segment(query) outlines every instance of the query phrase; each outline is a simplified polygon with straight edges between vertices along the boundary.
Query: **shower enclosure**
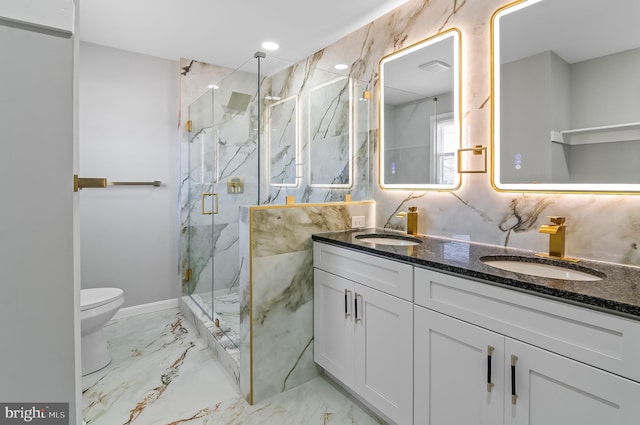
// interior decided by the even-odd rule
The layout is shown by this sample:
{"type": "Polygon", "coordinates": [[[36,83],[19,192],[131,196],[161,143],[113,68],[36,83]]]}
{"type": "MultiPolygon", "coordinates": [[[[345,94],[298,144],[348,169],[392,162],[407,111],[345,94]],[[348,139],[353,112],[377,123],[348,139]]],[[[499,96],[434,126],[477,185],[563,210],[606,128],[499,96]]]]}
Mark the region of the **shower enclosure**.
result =
{"type": "Polygon", "coordinates": [[[318,203],[345,200],[345,195],[350,195],[354,201],[370,199],[371,188],[369,150],[369,104],[371,96],[367,83],[344,74],[337,74],[301,64],[294,64],[272,57],[254,57],[237,69],[216,80],[210,81],[200,75],[191,77],[200,84],[209,83],[209,89],[188,106],[188,131],[182,154],[182,246],[183,295],[189,296],[234,344],[238,345],[240,314],[239,285],[239,205],[285,204],[287,196],[295,196],[295,203],[318,203]],[[272,73],[267,77],[259,74],[265,70],[272,73]]]}
{"type": "Polygon", "coordinates": [[[258,81],[254,60],[214,84],[188,108],[188,187],[189,201],[188,224],[182,229],[188,233],[186,251],[188,270],[183,281],[183,292],[191,297],[208,317],[234,342],[238,339],[239,316],[238,283],[239,274],[238,233],[238,206],[258,203],[258,185],[257,164],[258,128],[257,93],[258,81]]]}

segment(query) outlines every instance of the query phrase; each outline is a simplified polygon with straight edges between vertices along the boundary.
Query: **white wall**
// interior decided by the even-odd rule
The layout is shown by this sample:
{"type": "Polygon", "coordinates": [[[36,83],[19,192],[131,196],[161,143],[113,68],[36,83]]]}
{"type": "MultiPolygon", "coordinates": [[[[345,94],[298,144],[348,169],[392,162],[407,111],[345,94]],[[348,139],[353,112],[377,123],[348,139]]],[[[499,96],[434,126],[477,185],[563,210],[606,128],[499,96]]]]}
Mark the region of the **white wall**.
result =
{"type": "Polygon", "coordinates": [[[174,298],[179,296],[178,255],[178,94],[178,63],[171,61],[82,42],[80,48],[79,136],[80,150],[80,176],[85,177],[105,177],[110,181],[145,181],[162,180],[162,186],[109,187],[105,189],[83,189],[80,194],[82,288],[109,286],[123,288],[125,296],[125,307],[174,298]]]}

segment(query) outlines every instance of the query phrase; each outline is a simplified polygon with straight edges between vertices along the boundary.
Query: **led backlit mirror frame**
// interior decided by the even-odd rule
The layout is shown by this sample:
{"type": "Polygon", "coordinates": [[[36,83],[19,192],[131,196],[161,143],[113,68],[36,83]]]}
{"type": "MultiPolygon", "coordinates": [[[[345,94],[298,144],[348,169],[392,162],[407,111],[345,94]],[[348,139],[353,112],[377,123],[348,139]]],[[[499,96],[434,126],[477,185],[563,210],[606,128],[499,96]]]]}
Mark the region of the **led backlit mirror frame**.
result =
{"type": "MultiPolygon", "coordinates": [[[[382,58],[379,63],[379,103],[378,107],[379,145],[378,183],[382,189],[422,190],[456,190],[460,185],[460,177],[457,167],[457,159],[458,151],[461,147],[461,52],[461,37],[460,32],[457,28],[453,28],[397,51],[382,58]],[[386,72],[390,72],[389,65],[395,61],[395,65],[411,61],[414,57],[419,59],[416,63],[411,65],[409,69],[417,68],[417,65],[427,65],[431,62],[438,62],[438,57],[429,55],[443,45],[451,44],[451,51],[446,54],[451,63],[445,63],[444,67],[450,66],[452,91],[449,102],[450,106],[441,112],[434,110],[439,122],[447,113],[448,119],[452,120],[451,128],[456,141],[456,145],[449,159],[452,169],[453,181],[449,184],[432,183],[428,181],[423,182],[393,182],[385,176],[387,165],[385,161],[385,149],[389,149],[388,144],[392,138],[385,134],[385,91],[391,87],[385,86],[385,82],[392,79],[386,72]]],[[[423,98],[412,103],[424,102],[426,98],[434,102],[433,98],[443,94],[430,92],[430,87],[428,83],[418,90],[406,90],[419,95],[423,98]]],[[[433,148],[430,141],[432,128],[425,132],[428,139],[428,153],[423,160],[432,164],[437,162],[438,158],[432,158],[433,148]]],[[[420,118],[423,122],[429,124],[433,117],[430,113],[420,118]]],[[[428,71],[420,70],[424,75],[426,82],[429,76],[428,71]]],[[[413,160],[420,165],[420,159],[414,156],[413,160]]],[[[446,98],[450,97],[447,91],[446,98]]],[[[434,175],[430,170],[429,175],[434,175]]]]}
{"type": "MultiPolygon", "coordinates": [[[[563,165],[562,160],[566,163],[566,179],[570,180],[571,160],[569,153],[577,143],[569,139],[583,138],[580,143],[594,143],[592,133],[610,132],[611,127],[619,127],[615,132],[624,133],[627,140],[638,140],[640,150],[640,99],[625,109],[626,117],[619,117],[624,122],[597,122],[593,124],[583,124],[585,119],[572,112],[556,107],[562,102],[572,105],[582,104],[566,93],[562,94],[562,84],[549,91],[555,96],[566,96],[549,103],[545,111],[555,125],[562,120],[572,122],[567,128],[548,128],[549,157],[545,164],[550,170],[547,176],[542,175],[539,180],[521,178],[523,182],[517,182],[517,178],[506,177],[509,173],[506,167],[517,169],[534,164],[531,160],[532,154],[527,158],[512,144],[503,146],[501,122],[501,103],[506,101],[506,85],[501,87],[501,42],[521,42],[514,50],[532,59],[538,54],[549,54],[549,64],[556,64],[565,56],[594,51],[592,56],[610,58],[612,54],[640,48],[640,37],[635,20],[640,16],[640,3],[615,0],[621,4],[606,3],[599,0],[519,0],[496,11],[491,22],[492,117],[491,122],[492,144],[491,155],[492,185],[497,191],[516,192],[597,193],[640,193],[640,172],[637,177],[637,183],[628,182],[606,183],[604,177],[594,178],[594,182],[559,183],[553,162],[563,165]],[[538,15],[537,21],[529,24],[523,21],[511,24],[512,29],[507,34],[507,22],[501,20],[510,15],[513,17],[538,15]],[[535,49],[526,45],[525,40],[549,38],[547,46],[535,49]],[[577,35],[582,42],[579,47],[570,46],[568,34],[577,35]],[[615,44],[615,48],[595,55],[595,50],[609,46],[615,44]],[[577,11],[594,17],[591,21],[578,16],[577,11]],[[545,10],[547,6],[558,6],[552,13],[545,10]],[[516,35],[527,28],[532,28],[531,32],[516,35]],[[633,11],[624,10],[623,5],[634,7],[633,11]],[[606,37],[613,35],[617,38],[605,42],[606,37]],[[552,37],[554,27],[558,28],[557,35],[552,37]]],[[[508,117],[510,123],[516,122],[528,138],[534,130],[535,114],[522,114],[508,117]]],[[[604,104],[617,101],[610,96],[603,95],[602,90],[609,90],[614,93],[610,86],[606,89],[591,84],[589,96],[597,99],[604,104]]],[[[580,163],[593,162],[590,167],[603,167],[603,158],[587,159],[580,163]]],[[[569,60],[567,66],[560,62],[561,67],[569,66],[569,79],[574,78],[573,61],[569,60]]],[[[597,139],[600,144],[610,151],[612,145],[605,146],[614,139],[597,139]]],[[[574,60],[582,66],[590,66],[589,59],[574,60]]],[[[509,114],[514,114],[519,108],[508,107],[509,114]]],[[[628,87],[629,92],[640,90],[640,86],[628,87]]],[[[515,73],[518,76],[527,71],[526,67],[515,73]]],[[[605,121],[606,117],[591,113],[605,121]]]]}

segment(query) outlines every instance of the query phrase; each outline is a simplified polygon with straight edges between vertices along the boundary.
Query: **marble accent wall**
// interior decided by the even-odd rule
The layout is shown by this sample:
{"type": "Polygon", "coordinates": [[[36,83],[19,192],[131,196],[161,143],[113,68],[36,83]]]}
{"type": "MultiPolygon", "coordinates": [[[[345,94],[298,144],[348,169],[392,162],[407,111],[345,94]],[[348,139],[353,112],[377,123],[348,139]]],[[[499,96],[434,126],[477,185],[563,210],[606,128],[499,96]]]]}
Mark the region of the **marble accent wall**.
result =
{"type": "Polygon", "coordinates": [[[346,194],[350,194],[355,202],[372,198],[371,162],[370,157],[371,100],[367,97],[371,94],[371,85],[368,81],[326,70],[334,66],[324,68],[315,63],[319,56],[294,65],[262,80],[261,89],[265,97],[262,125],[264,138],[264,146],[271,149],[265,152],[262,162],[269,171],[269,175],[264,177],[262,183],[263,191],[262,204],[284,204],[286,196],[294,196],[298,203],[310,203],[343,201],[346,194]],[[296,157],[292,146],[281,147],[273,139],[279,135],[273,129],[281,129],[296,125],[299,139],[296,157]],[[297,114],[278,115],[270,114],[277,103],[268,99],[282,99],[278,102],[297,102],[297,114]],[[354,158],[351,165],[348,157],[354,158]]]}
{"type": "MultiPolygon", "coordinates": [[[[539,251],[547,250],[548,237],[536,231],[549,215],[562,215],[568,218],[567,255],[597,260],[640,266],[640,197],[626,195],[539,194],[498,192],[493,189],[488,174],[463,174],[461,188],[455,192],[383,191],[376,185],[374,195],[377,211],[377,226],[398,229],[403,229],[404,221],[395,217],[396,212],[406,210],[408,206],[417,206],[420,214],[418,232],[539,251]]],[[[378,62],[384,56],[398,49],[415,43],[452,27],[458,28],[462,35],[462,86],[463,148],[479,144],[490,146],[490,119],[491,97],[490,64],[490,21],[494,11],[508,4],[508,0],[410,0],[405,4],[318,52],[306,60],[305,66],[326,69],[336,63],[346,63],[351,65],[350,75],[357,80],[374,82],[373,95],[378,96],[378,62]]],[[[372,124],[372,162],[377,165],[377,121],[374,117],[372,124]]],[[[377,96],[372,103],[372,116],[377,117],[377,96]]],[[[377,180],[377,166],[374,166],[373,182],[377,180]]]]}
{"type": "Polygon", "coordinates": [[[304,383],[318,374],[313,358],[313,291],[312,234],[350,229],[352,215],[366,215],[367,227],[374,224],[374,204],[370,202],[341,203],[280,206],[258,206],[241,208],[240,231],[242,265],[241,269],[240,370],[240,389],[243,396],[252,404],[304,383]]]}

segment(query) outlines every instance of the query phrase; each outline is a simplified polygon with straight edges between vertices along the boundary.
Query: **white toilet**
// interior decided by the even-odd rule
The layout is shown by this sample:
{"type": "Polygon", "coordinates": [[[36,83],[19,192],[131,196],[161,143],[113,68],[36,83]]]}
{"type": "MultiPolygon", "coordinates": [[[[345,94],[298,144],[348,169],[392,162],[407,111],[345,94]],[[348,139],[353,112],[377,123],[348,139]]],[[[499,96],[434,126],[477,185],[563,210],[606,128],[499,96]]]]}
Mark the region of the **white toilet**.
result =
{"type": "Polygon", "coordinates": [[[103,368],[109,364],[111,360],[108,350],[107,343],[103,331],[103,326],[113,317],[124,302],[123,290],[117,288],[94,288],[90,289],[81,289],[80,315],[81,319],[81,345],[82,375],[86,375],[103,368]]]}

